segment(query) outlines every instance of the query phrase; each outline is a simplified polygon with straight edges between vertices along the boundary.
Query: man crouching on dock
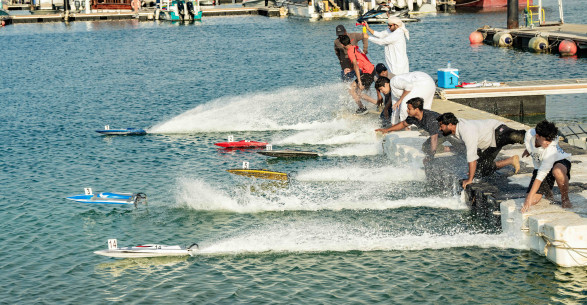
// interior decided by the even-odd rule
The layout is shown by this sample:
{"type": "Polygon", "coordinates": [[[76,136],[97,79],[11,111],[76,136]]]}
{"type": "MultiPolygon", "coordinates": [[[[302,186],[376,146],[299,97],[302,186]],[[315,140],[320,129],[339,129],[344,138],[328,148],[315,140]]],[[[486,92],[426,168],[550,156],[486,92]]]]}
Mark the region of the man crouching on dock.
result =
{"type": "Polygon", "coordinates": [[[495,162],[494,160],[500,152],[501,148],[509,144],[524,143],[525,130],[513,130],[501,122],[493,119],[479,120],[475,120],[457,119],[451,112],[440,115],[437,119],[440,129],[444,136],[454,135],[455,138],[464,142],[466,149],[466,156],[469,168],[468,175],[468,179],[463,181],[462,186],[464,190],[468,184],[472,183],[476,172],[479,172],[483,176],[489,176],[497,169],[510,165],[514,167],[515,173],[519,172],[519,156],[515,156],[495,162]]]}
{"type": "Polygon", "coordinates": [[[572,206],[568,196],[568,187],[570,176],[571,164],[568,159],[571,155],[563,151],[558,143],[558,130],[554,124],[544,120],[536,125],[536,128],[528,130],[526,133],[524,142],[526,149],[521,157],[531,156],[533,160],[534,169],[532,177],[527,191],[527,195],[523,206],[521,210],[522,213],[528,211],[530,207],[540,201],[543,195],[549,200],[553,199],[552,189],[553,189],[555,179],[561,194],[562,208],[571,208],[572,206]]]}

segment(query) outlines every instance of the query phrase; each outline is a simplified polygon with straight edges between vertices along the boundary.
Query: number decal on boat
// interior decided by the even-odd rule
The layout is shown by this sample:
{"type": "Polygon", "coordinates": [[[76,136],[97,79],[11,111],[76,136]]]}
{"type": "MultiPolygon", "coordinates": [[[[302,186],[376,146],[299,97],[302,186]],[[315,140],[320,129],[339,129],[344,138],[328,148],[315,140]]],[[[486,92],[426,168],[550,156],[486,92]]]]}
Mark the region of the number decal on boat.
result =
{"type": "Polygon", "coordinates": [[[234,136],[233,135],[229,135],[228,138],[228,142],[234,142],[234,136]]]}
{"type": "Polygon", "coordinates": [[[92,188],[84,188],[85,195],[93,195],[93,193],[92,188]]]}
{"type": "Polygon", "coordinates": [[[272,144],[267,144],[266,146],[266,150],[269,151],[273,150],[272,149],[272,144]]]}
{"type": "Polygon", "coordinates": [[[245,169],[249,169],[249,163],[248,161],[244,161],[242,165],[242,168],[245,169]]]}
{"type": "Polygon", "coordinates": [[[117,246],[117,239],[108,239],[108,249],[111,250],[119,248],[117,246]]]}

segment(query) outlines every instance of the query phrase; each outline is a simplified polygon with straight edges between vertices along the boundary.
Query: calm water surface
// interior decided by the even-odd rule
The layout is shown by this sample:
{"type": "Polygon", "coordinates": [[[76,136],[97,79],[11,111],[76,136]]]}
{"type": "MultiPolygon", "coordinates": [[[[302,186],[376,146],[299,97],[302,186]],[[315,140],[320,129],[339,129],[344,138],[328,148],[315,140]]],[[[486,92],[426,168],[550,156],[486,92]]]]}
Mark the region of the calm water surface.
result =
{"type": "MultiPolygon", "coordinates": [[[[352,30],[354,21],[315,22],[263,17],[206,18],[200,23],[186,25],[131,21],[58,23],[14,25],[0,29],[0,118],[3,123],[0,132],[0,238],[4,245],[0,262],[3,303],[104,303],[116,301],[134,304],[183,303],[461,303],[587,303],[587,268],[560,269],[505,235],[473,218],[453,190],[440,190],[426,185],[420,165],[387,159],[372,131],[378,123],[374,118],[350,116],[354,104],[338,81],[338,65],[332,49],[335,26],[340,23],[352,30]],[[91,253],[106,248],[107,238],[117,238],[120,245],[154,243],[187,245],[198,241],[203,252],[198,257],[127,260],[112,260],[91,253]],[[266,140],[276,147],[319,151],[324,157],[301,161],[274,161],[250,151],[224,151],[212,145],[232,134],[238,139],[266,140]],[[144,192],[149,195],[149,206],[133,209],[83,205],[63,199],[82,192],[85,186],[97,191],[144,192]],[[284,171],[293,176],[288,186],[255,181],[225,173],[245,161],[253,167],[284,171]],[[93,131],[104,126],[147,128],[152,134],[141,137],[101,137],[93,131]]],[[[411,69],[433,74],[450,60],[466,81],[494,80],[498,81],[587,77],[586,58],[568,59],[485,46],[469,47],[468,34],[480,25],[505,25],[503,13],[426,16],[421,22],[408,25],[412,38],[408,44],[411,69]]],[[[586,121],[585,95],[549,97],[546,117],[561,123],[586,121]]],[[[568,2],[566,22],[586,23],[584,1],[568,2]]],[[[368,52],[373,62],[383,61],[383,48],[373,45],[368,52]]]]}

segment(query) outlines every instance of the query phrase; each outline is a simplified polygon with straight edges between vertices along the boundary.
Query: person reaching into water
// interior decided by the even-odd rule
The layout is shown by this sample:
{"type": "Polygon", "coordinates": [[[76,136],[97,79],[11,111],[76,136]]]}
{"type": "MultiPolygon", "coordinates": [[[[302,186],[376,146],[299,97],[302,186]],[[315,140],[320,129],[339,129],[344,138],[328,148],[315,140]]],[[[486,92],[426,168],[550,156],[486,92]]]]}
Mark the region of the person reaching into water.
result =
{"type": "Polygon", "coordinates": [[[467,179],[462,182],[463,189],[472,182],[476,173],[482,176],[488,176],[494,173],[496,170],[511,164],[514,168],[516,174],[520,169],[519,158],[517,155],[506,159],[495,162],[496,157],[504,146],[517,143],[524,144],[525,130],[516,130],[509,127],[497,120],[492,119],[480,120],[475,120],[457,119],[453,113],[448,112],[441,115],[437,118],[440,130],[444,136],[454,135],[456,139],[463,141],[466,148],[466,156],[469,170],[467,179]]]}
{"type": "Polygon", "coordinates": [[[384,46],[385,56],[385,60],[388,68],[392,74],[397,75],[403,74],[409,72],[409,62],[407,54],[406,39],[409,40],[409,32],[403,23],[400,18],[393,16],[388,18],[388,28],[384,31],[375,31],[369,27],[368,23],[364,22],[363,25],[372,36],[367,38],[369,41],[379,45],[384,46]]]}
{"type": "Polygon", "coordinates": [[[393,125],[405,120],[408,115],[406,101],[417,96],[423,98],[423,109],[431,109],[436,87],[434,80],[427,74],[423,72],[416,71],[399,75],[394,75],[390,72],[391,79],[384,77],[379,78],[375,84],[376,89],[380,90],[385,95],[389,95],[381,115],[384,126],[389,125],[393,125]]]}
{"type": "Polygon", "coordinates": [[[356,46],[362,40],[364,53],[367,54],[368,52],[368,37],[365,37],[363,33],[348,33],[343,25],[338,25],[336,28],[336,35],[338,36],[334,41],[334,50],[337,57],[339,61],[341,68],[341,79],[344,81],[352,81],[356,76],[352,64],[349,59],[347,52],[347,48],[340,42],[340,37],[347,35],[350,39],[351,45],[356,46]]]}
{"type": "Polygon", "coordinates": [[[442,135],[438,127],[438,123],[437,119],[440,115],[439,113],[423,108],[424,100],[418,96],[407,101],[407,109],[408,115],[406,119],[390,127],[386,128],[376,129],[375,131],[384,134],[395,131],[402,130],[411,125],[414,125],[426,131],[429,135],[429,137],[422,146],[422,150],[426,155],[425,162],[434,157],[438,147],[438,138],[443,136],[442,135]]]}
{"type": "MultiPolygon", "coordinates": [[[[368,90],[374,80],[375,67],[369,60],[365,54],[356,46],[351,45],[349,37],[345,35],[340,38],[342,44],[347,47],[347,52],[350,60],[353,66],[354,71],[357,76],[355,82],[351,83],[349,92],[359,107],[356,113],[359,114],[365,114],[367,110],[362,103],[361,100],[364,91],[368,90]]],[[[368,97],[372,100],[374,99],[368,97]]]]}
{"type": "Polygon", "coordinates": [[[523,206],[521,210],[522,213],[528,211],[531,206],[539,202],[543,196],[550,200],[554,199],[552,191],[555,180],[559,188],[561,194],[562,208],[571,208],[572,206],[568,196],[568,190],[571,167],[571,163],[568,159],[571,155],[564,152],[558,143],[558,130],[553,123],[544,120],[537,124],[535,128],[528,130],[525,135],[524,143],[526,148],[521,157],[531,156],[533,161],[534,169],[530,183],[527,190],[527,195],[523,206]]]}

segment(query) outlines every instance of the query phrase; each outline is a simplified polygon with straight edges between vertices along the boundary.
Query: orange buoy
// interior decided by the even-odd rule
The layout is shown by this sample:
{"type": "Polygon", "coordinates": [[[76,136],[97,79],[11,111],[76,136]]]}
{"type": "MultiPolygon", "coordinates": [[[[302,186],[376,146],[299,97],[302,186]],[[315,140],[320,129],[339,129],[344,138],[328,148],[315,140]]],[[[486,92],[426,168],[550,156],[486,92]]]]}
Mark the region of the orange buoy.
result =
{"type": "Polygon", "coordinates": [[[475,31],[470,34],[469,39],[471,44],[478,44],[482,43],[484,39],[484,35],[480,32],[479,31],[475,31]]]}
{"type": "Polygon", "coordinates": [[[562,41],[561,41],[558,49],[561,56],[571,56],[576,54],[577,50],[577,46],[575,42],[572,40],[566,39],[562,41]]]}
{"type": "Polygon", "coordinates": [[[5,26],[5,22],[3,19],[0,24],[1,27],[5,26]]]}

